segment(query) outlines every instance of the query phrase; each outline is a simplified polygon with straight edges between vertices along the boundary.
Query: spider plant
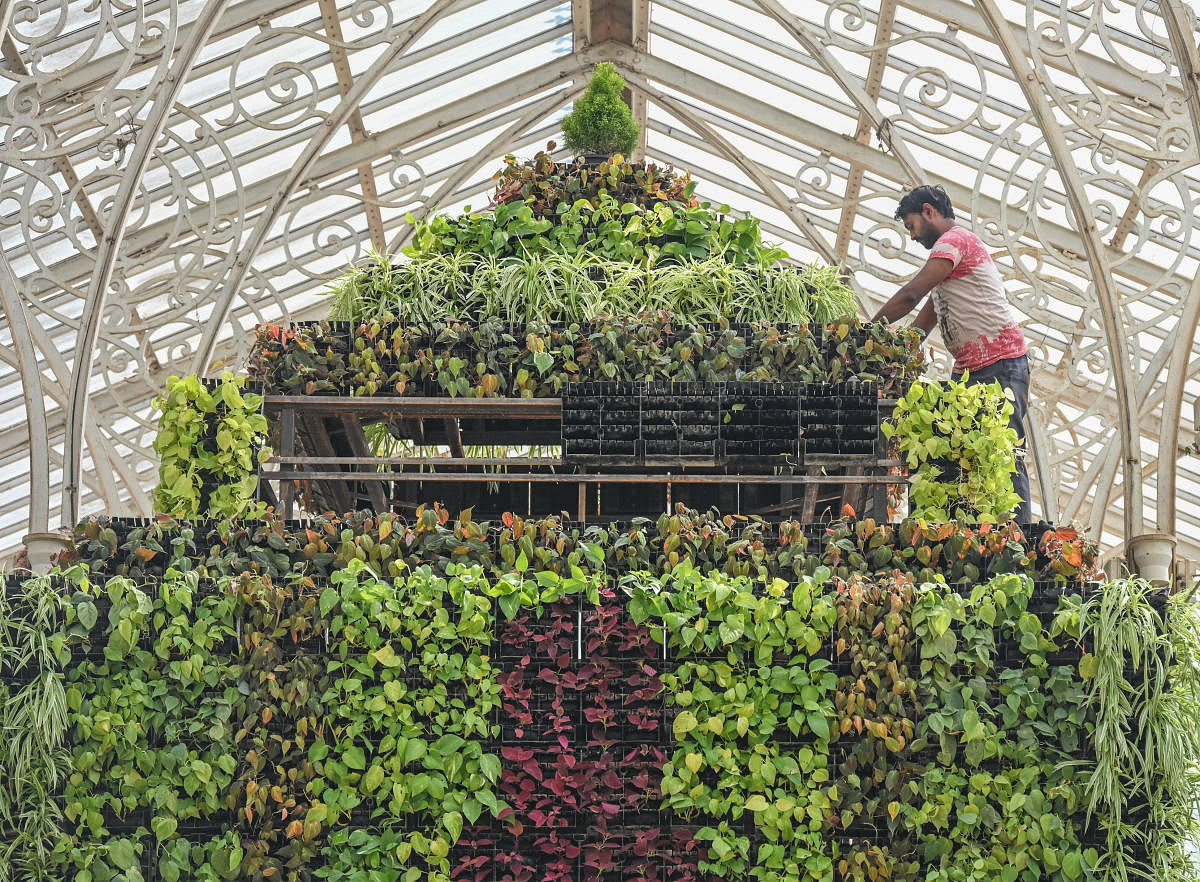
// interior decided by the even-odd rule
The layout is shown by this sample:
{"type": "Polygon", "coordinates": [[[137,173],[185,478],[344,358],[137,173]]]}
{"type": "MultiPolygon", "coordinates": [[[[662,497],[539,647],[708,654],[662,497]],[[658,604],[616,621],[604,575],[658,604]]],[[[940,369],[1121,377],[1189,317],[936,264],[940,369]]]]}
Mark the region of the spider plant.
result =
{"type": "Polygon", "coordinates": [[[841,278],[838,267],[814,263],[805,266],[796,271],[808,290],[809,308],[813,321],[824,325],[857,313],[857,305],[852,290],[841,278]]]}
{"type": "Polygon", "coordinates": [[[1102,878],[1115,882],[1126,882],[1132,874],[1169,882],[1195,878],[1186,850],[1197,832],[1198,786],[1200,782],[1200,737],[1195,721],[1200,712],[1200,611],[1186,599],[1177,597],[1168,600],[1164,611],[1152,601],[1152,587],[1141,579],[1133,578],[1108,581],[1083,607],[1083,642],[1091,649],[1080,668],[1092,680],[1088,702],[1093,714],[1095,762],[1088,784],[1088,813],[1097,815],[1107,831],[1107,857],[1102,878]],[[1132,856],[1134,849],[1150,854],[1153,867],[1143,866],[1132,856]],[[1127,822],[1134,813],[1145,815],[1136,825],[1127,822]]]}
{"type": "Polygon", "coordinates": [[[401,279],[386,254],[369,247],[367,257],[352,266],[328,287],[332,297],[329,316],[331,320],[339,321],[354,320],[367,315],[377,315],[384,311],[379,307],[381,303],[392,298],[401,279]]]}
{"type": "Polygon", "coordinates": [[[67,729],[67,701],[53,637],[61,632],[60,612],[61,600],[49,576],[27,578],[13,594],[11,580],[0,598],[0,667],[7,672],[11,686],[0,708],[0,828],[6,832],[0,847],[0,880],[53,878],[47,874],[50,852],[61,829],[62,814],[59,802],[53,798],[60,784],[70,772],[70,756],[63,746],[67,729]],[[16,676],[26,681],[18,685],[16,676]]]}
{"type": "Polygon", "coordinates": [[[808,287],[800,273],[791,267],[784,267],[774,271],[759,271],[758,276],[761,285],[770,291],[770,301],[778,307],[779,311],[773,315],[765,317],[769,321],[792,321],[798,323],[809,323],[813,317],[810,309],[811,301],[808,287]]]}
{"type": "Polygon", "coordinates": [[[385,255],[374,252],[334,284],[330,319],[355,320],[387,315],[403,323],[438,320],[450,316],[472,319],[495,316],[515,325],[532,321],[582,321],[599,315],[630,316],[650,312],[668,312],[687,322],[760,321],[826,324],[855,313],[856,306],[852,291],[841,281],[836,268],[812,264],[805,267],[762,267],[732,263],[724,253],[651,267],[599,257],[582,250],[576,253],[548,252],[507,257],[481,256],[463,252],[436,253],[393,266],[385,255]]]}

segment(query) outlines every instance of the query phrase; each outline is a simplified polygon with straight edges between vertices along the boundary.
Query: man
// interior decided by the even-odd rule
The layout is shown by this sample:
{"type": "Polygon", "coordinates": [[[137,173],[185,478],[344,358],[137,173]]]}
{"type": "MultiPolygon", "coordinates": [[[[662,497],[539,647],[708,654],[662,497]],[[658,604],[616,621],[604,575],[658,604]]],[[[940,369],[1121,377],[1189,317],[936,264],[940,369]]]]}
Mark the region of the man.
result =
{"type": "Polygon", "coordinates": [[[900,288],[875,316],[875,320],[894,321],[912,312],[932,290],[932,295],[919,312],[913,324],[927,335],[936,322],[954,359],[953,376],[957,381],[965,371],[970,384],[997,381],[1013,395],[1014,411],[1010,424],[1017,433],[1020,447],[1013,487],[1022,500],[1016,511],[1016,522],[1026,524],[1030,519],[1028,472],[1024,460],[1024,424],[1030,373],[1025,339],[1005,294],[997,268],[981,239],[956,223],[952,204],[941,186],[920,186],[901,198],[894,218],[902,221],[911,238],[930,250],[930,257],[915,277],[900,288]]]}

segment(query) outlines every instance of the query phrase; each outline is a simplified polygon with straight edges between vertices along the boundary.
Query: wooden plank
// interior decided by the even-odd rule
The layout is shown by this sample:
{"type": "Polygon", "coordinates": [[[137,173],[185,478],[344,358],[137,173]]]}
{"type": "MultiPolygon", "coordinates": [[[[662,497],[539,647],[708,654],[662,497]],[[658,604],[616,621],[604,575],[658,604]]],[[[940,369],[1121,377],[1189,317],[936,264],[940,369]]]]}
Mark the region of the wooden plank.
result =
{"type": "MultiPolygon", "coordinates": [[[[310,441],[321,459],[336,459],[337,455],[326,427],[324,417],[301,412],[301,423],[306,439],[310,441]]],[[[348,489],[339,483],[333,486],[330,490],[334,504],[339,512],[349,512],[354,506],[348,489]]],[[[299,457],[290,457],[286,459],[296,459],[299,457]]]]}
{"type": "Polygon", "coordinates": [[[463,441],[458,419],[452,418],[444,418],[443,425],[447,438],[449,447],[454,458],[465,459],[466,455],[464,448],[463,441]]]}
{"type": "Polygon", "coordinates": [[[850,483],[867,485],[907,483],[907,477],[886,475],[874,476],[747,475],[693,474],[603,474],[533,473],[511,472],[365,472],[339,473],[305,470],[281,470],[273,475],[274,479],[355,481],[448,482],[460,481],[474,483],[485,482],[512,483],[516,482],[549,483],[572,483],[685,484],[786,484],[823,486],[834,486],[850,483]]]}
{"type": "MultiPolygon", "coordinates": [[[[815,518],[815,509],[817,501],[818,491],[819,484],[815,483],[811,483],[806,488],[803,498],[803,504],[800,519],[802,523],[812,523],[815,518]]],[[[808,475],[815,477],[823,477],[818,474],[819,469],[810,469],[808,475]]]]}
{"type": "MultiPolygon", "coordinates": [[[[281,447],[284,455],[294,455],[296,438],[295,427],[295,410],[290,407],[285,407],[282,412],[280,425],[281,447]]],[[[293,482],[289,480],[280,485],[281,500],[285,519],[291,519],[294,514],[294,502],[295,488],[293,482]]]]}
{"type": "MultiPolygon", "coordinates": [[[[383,488],[377,482],[376,473],[340,473],[334,480],[364,480],[372,503],[377,513],[389,511],[390,507],[383,488]]],[[[342,420],[351,448],[357,456],[366,457],[370,454],[361,423],[355,413],[342,413],[342,420]]],[[[316,473],[326,479],[330,477],[329,473],[316,473]]]]}
{"type": "Polygon", "coordinates": [[[343,413],[372,414],[392,413],[401,418],[506,418],[532,420],[559,420],[561,416],[561,398],[503,398],[381,397],[287,396],[267,395],[264,399],[264,409],[272,411],[290,407],[300,408],[309,413],[339,414],[343,413]]]}

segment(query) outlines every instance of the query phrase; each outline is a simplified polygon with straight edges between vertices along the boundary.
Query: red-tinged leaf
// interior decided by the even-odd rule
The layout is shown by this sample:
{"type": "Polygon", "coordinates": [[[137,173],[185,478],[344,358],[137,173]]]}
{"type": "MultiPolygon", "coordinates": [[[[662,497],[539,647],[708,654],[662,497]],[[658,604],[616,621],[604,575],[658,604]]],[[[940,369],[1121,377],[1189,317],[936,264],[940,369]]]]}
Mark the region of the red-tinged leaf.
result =
{"type": "Polygon", "coordinates": [[[530,759],[521,764],[521,768],[528,775],[539,783],[544,781],[544,776],[539,763],[535,760],[530,759]]]}
{"type": "Polygon", "coordinates": [[[603,813],[610,816],[616,816],[619,812],[619,806],[613,803],[601,802],[601,809],[603,813]]]}
{"type": "Polygon", "coordinates": [[[559,735],[558,739],[557,739],[560,745],[564,750],[568,749],[569,745],[568,738],[564,735],[559,735]]]}

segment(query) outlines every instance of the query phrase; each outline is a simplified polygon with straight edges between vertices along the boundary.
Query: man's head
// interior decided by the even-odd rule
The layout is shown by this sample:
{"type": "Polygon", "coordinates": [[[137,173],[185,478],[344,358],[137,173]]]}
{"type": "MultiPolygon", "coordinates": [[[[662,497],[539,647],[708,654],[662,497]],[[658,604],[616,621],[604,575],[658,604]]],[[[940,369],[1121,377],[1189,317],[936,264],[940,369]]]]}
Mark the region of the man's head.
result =
{"type": "Polygon", "coordinates": [[[911,238],[923,245],[927,249],[931,249],[939,237],[954,225],[954,212],[949,197],[941,186],[923,185],[906,194],[900,201],[894,216],[898,220],[902,221],[911,238]]]}

